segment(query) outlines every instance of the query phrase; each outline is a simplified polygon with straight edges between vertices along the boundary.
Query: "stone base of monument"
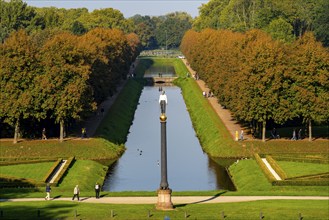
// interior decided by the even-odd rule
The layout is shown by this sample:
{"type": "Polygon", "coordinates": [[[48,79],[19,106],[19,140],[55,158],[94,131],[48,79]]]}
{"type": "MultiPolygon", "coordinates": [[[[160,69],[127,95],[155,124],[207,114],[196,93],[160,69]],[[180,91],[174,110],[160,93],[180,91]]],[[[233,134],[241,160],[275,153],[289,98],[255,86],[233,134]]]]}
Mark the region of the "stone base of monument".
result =
{"type": "Polygon", "coordinates": [[[172,191],[171,189],[167,189],[165,190],[159,189],[158,191],[157,189],[158,197],[158,201],[156,205],[156,209],[161,210],[172,210],[174,209],[173,204],[171,200],[171,195],[172,191]]]}

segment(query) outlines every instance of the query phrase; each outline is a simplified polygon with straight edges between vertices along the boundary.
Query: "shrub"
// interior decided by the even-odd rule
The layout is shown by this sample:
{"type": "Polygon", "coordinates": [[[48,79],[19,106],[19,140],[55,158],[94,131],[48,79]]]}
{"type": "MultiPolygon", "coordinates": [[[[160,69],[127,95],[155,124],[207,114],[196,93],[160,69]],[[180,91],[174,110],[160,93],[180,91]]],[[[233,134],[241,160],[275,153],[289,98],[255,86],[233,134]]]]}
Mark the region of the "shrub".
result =
{"type": "Polygon", "coordinates": [[[269,182],[272,182],[276,180],[265,164],[262,160],[260,156],[258,154],[254,154],[254,157],[257,163],[258,164],[265,175],[269,182]]]}
{"type": "Polygon", "coordinates": [[[62,179],[73,162],[74,162],[75,158],[76,157],[71,157],[69,158],[68,158],[66,163],[63,168],[60,172],[56,178],[53,183],[56,187],[58,184],[62,179]]]}
{"type": "Polygon", "coordinates": [[[275,171],[283,180],[287,178],[287,175],[282,169],[271,156],[266,156],[266,158],[268,162],[275,171]]]}
{"type": "Polygon", "coordinates": [[[56,172],[56,170],[62,161],[62,158],[61,158],[57,160],[54,164],[49,170],[43,179],[43,182],[47,183],[54,172],[55,170],[56,172]]]}

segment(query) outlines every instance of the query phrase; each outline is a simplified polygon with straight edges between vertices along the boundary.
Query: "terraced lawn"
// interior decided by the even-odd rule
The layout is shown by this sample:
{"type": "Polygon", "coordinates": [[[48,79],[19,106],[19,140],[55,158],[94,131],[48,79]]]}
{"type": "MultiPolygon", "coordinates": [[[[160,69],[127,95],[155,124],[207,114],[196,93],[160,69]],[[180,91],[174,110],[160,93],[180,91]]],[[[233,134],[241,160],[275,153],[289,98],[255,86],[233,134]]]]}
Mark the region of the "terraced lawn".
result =
{"type": "Polygon", "coordinates": [[[52,166],[53,166],[54,162],[45,162],[41,163],[23,164],[5,166],[1,166],[0,169],[0,175],[12,176],[13,177],[24,178],[33,179],[37,181],[42,181],[45,176],[52,166]]]}
{"type": "Polygon", "coordinates": [[[324,164],[300,162],[282,161],[276,161],[278,164],[285,172],[289,178],[294,177],[300,176],[307,175],[322,173],[329,172],[329,164],[324,164]]]}

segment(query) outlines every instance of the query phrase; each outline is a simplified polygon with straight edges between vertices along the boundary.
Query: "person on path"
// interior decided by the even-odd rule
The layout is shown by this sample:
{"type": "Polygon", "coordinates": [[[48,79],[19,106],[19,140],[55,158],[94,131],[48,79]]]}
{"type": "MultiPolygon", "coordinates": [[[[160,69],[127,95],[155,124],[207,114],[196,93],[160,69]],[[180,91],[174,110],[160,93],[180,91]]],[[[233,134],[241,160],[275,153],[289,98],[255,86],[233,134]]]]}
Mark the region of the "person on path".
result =
{"type": "Polygon", "coordinates": [[[296,129],[293,129],[293,135],[291,140],[297,140],[296,135],[296,129]]]}
{"type": "Polygon", "coordinates": [[[74,198],[77,197],[78,201],[80,201],[79,197],[80,191],[78,185],[76,185],[74,189],[74,194],[72,200],[76,199],[74,198]]]}
{"type": "Polygon", "coordinates": [[[243,141],[244,139],[244,131],[242,129],[240,135],[240,140],[243,141]]]}
{"type": "Polygon", "coordinates": [[[43,128],[42,133],[42,140],[47,140],[46,134],[46,130],[47,129],[43,128]]]}
{"type": "Polygon", "coordinates": [[[100,197],[100,188],[101,188],[99,184],[97,183],[96,182],[95,187],[96,199],[99,199],[100,197]]]}
{"type": "Polygon", "coordinates": [[[162,93],[159,98],[159,102],[161,110],[161,114],[165,114],[166,110],[166,106],[168,102],[167,99],[167,95],[166,97],[165,91],[162,91],[162,93]]]}
{"type": "Polygon", "coordinates": [[[238,135],[238,131],[236,131],[235,134],[235,140],[238,141],[239,139],[238,135]]]}
{"type": "Polygon", "coordinates": [[[302,140],[302,129],[300,128],[298,132],[298,140],[302,140]]]}
{"type": "Polygon", "coordinates": [[[50,195],[51,189],[50,184],[47,184],[46,187],[46,195],[45,200],[50,200],[50,195]]]}
{"type": "Polygon", "coordinates": [[[82,139],[87,137],[86,128],[83,127],[81,131],[81,137],[82,139]]]}

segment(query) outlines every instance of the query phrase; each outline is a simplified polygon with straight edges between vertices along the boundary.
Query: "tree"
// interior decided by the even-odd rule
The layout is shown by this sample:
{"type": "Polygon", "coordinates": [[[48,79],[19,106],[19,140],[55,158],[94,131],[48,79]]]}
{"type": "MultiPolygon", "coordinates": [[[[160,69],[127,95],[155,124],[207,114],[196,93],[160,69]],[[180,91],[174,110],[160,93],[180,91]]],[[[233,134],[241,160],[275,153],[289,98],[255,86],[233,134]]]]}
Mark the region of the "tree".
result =
{"type": "Polygon", "coordinates": [[[111,8],[106,8],[104,9],[94,10],[93,12],[86,14],[82,14],[77,20],[82,23],[87,30],[90,30],[97,27],[108,28],[114,29],[115,28],[119,29],[126,32],[126,33],[130,33],[133,29],[133,23],[125,19],[122,13],[118,10],[111,8]]]}
{"type": "Polygon", "coordinates": [[[42,63],[44,67],[44,75],[39,79],[42,85],[44,85],[42,92],[45,98],[47,109],[55,120],[56,122],[60,124],[60,141],[63,141],[64,135],[64,122],[71,118],[78,119],[81,113],[89,109],[93,110],[96,106],[92,99],[92,90],[87,81],[89,78],[91,71],[91,67],[87,60],[89,60],[85,57],[88,52],[85,47],[81,46],[77,37],[68,33],[64,33],[54,36],[53,38],[46,42],[41,51],[42,63]]]}
{"type": "Polygon", "coordinates": [[[223,28],[223,26],[220,22],[220,17],[224,8],[226,7],[230,0],[212,0],[203,5],[199,8],[199,12],[200,16],[196,18],[194,22],[193,23],[193,29],[200,31],[207,28],[218,29],[223,28]]]}
{"type": "Polygon", "coordinates": [[[329,46],[329,1],[325,0],[318,0],[316,6],[315,4],[314,12],[313,17],[314,15],[314,31],[317,38],[319,40],[327,47],[329,46]]]}
{"type": "Polygon", "coordinates": [[[40,69],[37,56],[38,49],[26,32],[22,30],[11,34],[0,47],[1,55],[0,61],[1,77],[1,84],[0,117],[5,119],[3,120],[8,123],[15,126],[14,143],[17,143],[18,134],[21,120],[31,117],[38,119],[45,117],[45,112],[40,107],[41,100],[38,97],[35,86],[35,79],[40,69]]]}
{"type": "Polygon", "coordinates": [[[184,35],[184,33],[192,27],[192,20],[191,16],[184,12],[177,12],[173,13],[170,13],[163,17],[161,22],[157,23],[156,32],[156,39],[159,45],[159,46],[163,47],[172,48],[178,48],[184,35]]]}
{"type": "Polygon", "coordinates": [[[271,22],[267,28],[266,27],[266,32],[270,34],[273,38],[273,39],[282,41],[283,42],[291,42],[294,40],[293,31],[293,27],[287,22],[284,19],[280,18],[279,19],[273,20],[271,22]]]}
{"type": "Polygon", "coordinates": [[[31,24],[31,20],[36,16],[34,9],[31,7],[27,6],[27,4],[21,0],[12,0],[8,2],[4,0],[0,0],[0,7],[1,11],[0,16],[0,42],[3,42],[6,37],[13,31],[26,28],[31,24]]]}
{"type": "Polygon", "coordinates": [[[152,49],[157,47],[157,43],[155,37],[155,33],[156,25],[154,21],[148,16],[135,15],[128,20],[132,20],[134,23],[135,27],[134,34],[135,32],[138,36],[141,42],[142,47],[145,49],[152,49]]]}
{"type": "Polygon", "coordinates": [[[308,124],[309,129],[309,140],[312,141],[312,121],[320,123],[328,120],[329,116],[329,109],[328,105],[329,101],[329,88],[328,84],[329,78],[329,54],[326,48],[322,47],[321,43],[317,42],[313,34],[311,33],[307,33],[293,45],[293,53],[291,58],[292,64],[292,74],[290,75],[290,79],[293,83],[291,89],[295,96],[294,103],[300,117],[302,117],[304,122],[308,124]]]}

